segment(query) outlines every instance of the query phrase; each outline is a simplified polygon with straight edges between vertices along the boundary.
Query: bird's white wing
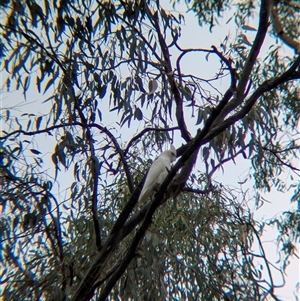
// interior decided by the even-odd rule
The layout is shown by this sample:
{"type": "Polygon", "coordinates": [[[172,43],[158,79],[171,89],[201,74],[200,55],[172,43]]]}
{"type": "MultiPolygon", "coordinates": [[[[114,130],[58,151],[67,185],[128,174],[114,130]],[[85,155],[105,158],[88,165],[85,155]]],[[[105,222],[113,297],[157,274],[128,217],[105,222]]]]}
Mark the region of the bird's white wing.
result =
{"type": "Polygon", "coordinates": [[[161,185],[167,176],[169,171],[170,171],[171,165],[171,158],[168,156],[162,156],[161,159],[161,165],[165,166],[164,167],[164,168],[161,172],[157,178],[156,182],[156,186],[157,184],[161,185]]]}
{"type": "Polygon", "coordinates": [[[165,151],[154,161],[149,170],[139,198],[138,202],[142,202],[146,200],[151,194],[155,188],[156,184],[161,184],[166,177],[170,168],[171,159],[170,154],[165,151]]]}

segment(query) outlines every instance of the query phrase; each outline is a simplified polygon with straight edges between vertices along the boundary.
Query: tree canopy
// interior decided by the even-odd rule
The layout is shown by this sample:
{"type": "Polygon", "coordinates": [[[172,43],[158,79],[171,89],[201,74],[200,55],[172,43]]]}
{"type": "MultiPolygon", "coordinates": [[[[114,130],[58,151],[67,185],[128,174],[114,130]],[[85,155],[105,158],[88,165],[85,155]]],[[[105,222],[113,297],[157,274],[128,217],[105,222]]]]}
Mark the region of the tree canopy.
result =
{"type": "Polygon", "coordinates": [[[2,1],[1,44],[2,72],[4,97],[1,117],[3,124],[0,153],[1,203],[1,274],[2,294],[6,300],[279,300],[276,289],[284,284],[284,273],[290,259],[295,254],[300,228],[300,213],[296,210],[288,210],[268,220],[257,220],[254,213],[268,201],[268,193],[275,190],[292,194],[291,200],[283,199],[286,203],[299,201],[297,154],[300,147],[298,125],[300,114],[300,6],[297,1],[281,0],[241,1],[221,0],[204,1],[192,0],[171,2],[150,0],[128,1],[76,0],[52,1],[17,0],[2,1]],[[146,204],[137,203],[146,172],[153,160],[171,144],[177,147],[177,160],[162,185],[146,204]],[[241,162],[250,168],[242,180],[236,175],[236,188],[217,181],[216,174],[226,172],[229,162],[241,162]],[[267,226],[273,226],[278,232],[277,246],[280,260],[274,264],[268,258],[262,238],[267,226]],[[196,19],[203,35],[197,35],[197,28],[191,34],[199,47],[182,46],[183,30],[187,16],[196,19]],[[207,44],[206,37],[216,33],[226,22],[232,26],[234,34],[222,35],[220,45],[207,44]],[[15,95],[28,105],[18,107],[15,95]],[[274,273],[280,273],[281,280],[274,280],[274,273]],[[178,5],[190,13],[179,12],[178,5]],[[196,67],[192,74],[187,66],[196,67]]]}

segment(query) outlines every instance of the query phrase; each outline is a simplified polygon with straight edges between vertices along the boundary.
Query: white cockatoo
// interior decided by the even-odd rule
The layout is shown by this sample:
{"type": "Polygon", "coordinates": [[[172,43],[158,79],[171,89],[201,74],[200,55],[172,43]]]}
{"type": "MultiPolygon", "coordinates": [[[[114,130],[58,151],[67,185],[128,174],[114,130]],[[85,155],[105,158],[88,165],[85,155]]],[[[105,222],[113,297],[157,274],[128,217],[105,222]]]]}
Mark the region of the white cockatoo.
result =
{"type": "Polygon", "coordinates": [[[138,202],[143,203],[163,182],[167,176],[169,171],[171,167],[171,163],[175,161],[176,159],[176,151],[175,147],[171,144],[171,149],[166,151],[162,152],[159,156],[152,164],[148,172],[141,192],[139,198],[138,202]]]}

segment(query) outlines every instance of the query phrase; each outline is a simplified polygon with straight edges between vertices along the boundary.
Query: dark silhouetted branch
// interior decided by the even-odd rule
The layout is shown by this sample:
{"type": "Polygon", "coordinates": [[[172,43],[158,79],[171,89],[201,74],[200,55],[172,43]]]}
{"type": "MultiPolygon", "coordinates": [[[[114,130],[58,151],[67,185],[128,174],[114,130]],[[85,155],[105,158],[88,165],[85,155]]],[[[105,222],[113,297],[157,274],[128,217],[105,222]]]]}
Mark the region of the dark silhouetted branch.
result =
{"type": "Polygon", "coordinates": [[[165,68],[165,72],[167,76],[171,89],[172,93],[173,93],[176,105],[176,112],[175,112],[178,125],[180,129],[182,138],[187,142],[191,140],[191,135],[188,130],[184,119],[183,108],[183,101],[181,95],[174,77],[172,65],[171,63],[169,50],[165,40],[161,32],[159,24],[158,16],[158,12],[152,13],[148,7],[146,7],[146,11],[148,15],[151,22],[156,30],[164,61],[163,60],[163,64],[165,68]]]}
{"type": "Polygon", "coordinates": [[[241,105],[245,98],[245,91],[247,87],[250,76],[262,46],[268,29],[271,4],[272,0],[262,0],[261,3],[259,22],[258,30],[249,54],[242,71],[240,77],[236,90],[234,98],[229,102],[221,113],[215,121],[214,126],[222,122],[226,116],[240,105],[241,105]]]}
{"type": "Polygon", "coordinates": [[[138,140],[144,135],[148,132],[152,131],[163,132],[169,131],[180,130],[180,128],[178,127],[174,127],[170,128],[146,128],[144,129],[139,133],[132,138],[128,143],[125,150],[124,151],[125,156],[128,152],[130,148],[134,143],[134,142],[138,140]]]}
{"type": "Polygon", "coordinates": [[[273,7],[271,12],[273,25],[275,31],[281,40],[286,44],[295,50],[296,53],[300,54],[300,42],[299,42],[288,35],[284,29],[282,23],[279,18],[276,6],[274,7],[273,7]]]}

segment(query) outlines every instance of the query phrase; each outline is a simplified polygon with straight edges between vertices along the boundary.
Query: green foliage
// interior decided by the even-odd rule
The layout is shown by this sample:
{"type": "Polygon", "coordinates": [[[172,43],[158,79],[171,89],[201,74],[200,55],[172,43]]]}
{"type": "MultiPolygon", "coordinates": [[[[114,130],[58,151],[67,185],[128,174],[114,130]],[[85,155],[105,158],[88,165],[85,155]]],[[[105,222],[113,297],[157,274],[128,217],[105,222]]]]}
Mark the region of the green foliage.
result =
{"type": "MultiPolygon", "coordinates": [[[[233,1],[228,0],[224,1],[220,0],[207,1],[195,0],[188,0],[187,3],[191,5],[191,9],[195,12],[198,18],[200,25],[205,24],[209,24],[210,28],[210,31],[216,24],[217,23],[218,25],[218,20],[223,14],[233,3],[233,1]]],[[[250,3],[252,2],[250,1],[246,1],[250,3]]]]}
{"type": "MultiPolygon", "coordinates": [[[[264,232],[270,226],[277,228],[279,252],[283,256],[276,266],[283,278],[289,260],[295,253],[295,244],[299,237],[299,212],[288,210],[278,217],[265,221],[255,219],[256,210],[263,207],[268,198],[264,193],[276,190],[284,193],[293,191],[292,202],[300,200],[297,180],[300,170],[295,164],[299,143],[297,125],[299,121],[299,54],[286,54],[274,25],[269,34],[272,46],[262,51],[272,18],[268,1],[240,1],[232,8],[232,1],[186,1],[204,29],[214,30],[227,12],[234,20],[236,36],[225,36],[220,47],[194,48],[181,48],[181,28],[184,24],[185,14],[167,10],[156,1],[18,1],[2,1],[3,22],[0,26],[3,33],[0,56],[5,58],[3,74],[8,98],[19,93],[29,106],[21,107],[14,101],[5,103],[0,117],[6,122],[1,137],[0,160],[0,176],[2,216],[0,221],[3,297],[8,300],[172,300],[253,300],[278,299],[270,263],[262,240],[264,232]],[[136,204],[144,176],[152,161],[171,142],[178,146],[177,153],[180,158],[163,185],[146,205],[136,204]],[[227,170],[226,162],[245,162],[250,168],[244,179],[238,179],[241,188],[228,187],[216,181],[217,172],[227,170]],[[190,73],[186,67],[190,57],[199,72],[190,73]],[[248,24],[251,16],[259,16],[255,28],[248,24]],[[193,169],[197,156],[203,160],[193,169]],[[254,40],[248,37],[249,32],[255,35],[254,40]],[[253,201],[247,190],[253,191],[253,201]]],[[[300,8],[292,1],[275,1],[273,7],[281,20],[286,20],[284,31],[293,41],[300,37],[295,17],[300,8]]]]}

